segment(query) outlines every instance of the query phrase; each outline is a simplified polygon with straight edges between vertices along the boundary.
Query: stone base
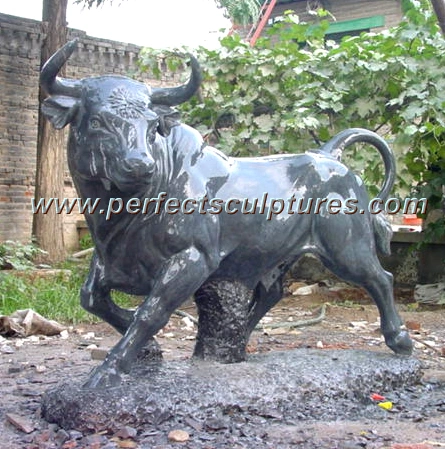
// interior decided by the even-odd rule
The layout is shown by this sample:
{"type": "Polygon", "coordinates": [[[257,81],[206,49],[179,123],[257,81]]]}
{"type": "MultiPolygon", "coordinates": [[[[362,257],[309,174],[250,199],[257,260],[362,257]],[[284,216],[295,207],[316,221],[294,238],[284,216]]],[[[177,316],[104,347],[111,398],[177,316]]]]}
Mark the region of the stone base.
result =
{"type": "Polygon", "coordinates": [[[278,352],[249,356],[248,361],[230,365],[201,361],[170,361],[136,366],[119,387],[94,390],[82,389],[81,385],[86,379],[68,381],[46,392],[42,400],[42,415],[47,421],[56,423],[67,430],[91,431],[112,430],[124,425],[141,426],[148,424],[155,425],[172,417],[176,419],[189,416],[204,418],[218,414],[240,413],[267,417],[291,419],[335,419],[361,416],[382,411],[371,402],[369,395],[374,392],[382,394],[415,384],[422,376],[420,363],[413,358],[397,356],[390,353],[350,350],[329,350],[299,349],[294,351],[278,352]]]}

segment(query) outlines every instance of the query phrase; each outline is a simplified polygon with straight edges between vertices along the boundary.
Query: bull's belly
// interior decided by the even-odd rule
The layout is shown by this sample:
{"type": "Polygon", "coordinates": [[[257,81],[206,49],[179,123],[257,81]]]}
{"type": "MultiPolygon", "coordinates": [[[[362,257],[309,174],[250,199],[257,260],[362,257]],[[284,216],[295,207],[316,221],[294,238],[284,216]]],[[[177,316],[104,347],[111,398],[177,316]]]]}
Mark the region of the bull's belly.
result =
{"type": "Polygon", "coordinates": [[[230,279],[237,280],[252,288],[266,275],[280,267],[287,268],[304,253],[313,250],[310,217],[299,217],[299,220],[293,219],[286,224],[280,223],[269,223],[263,227],[251,227],[228,238],[228,246],[237,240],[235,247],[225,253],[223,243],[221,253],[222,259],[217,269],[212,275],[211,279],[230,279]]]}

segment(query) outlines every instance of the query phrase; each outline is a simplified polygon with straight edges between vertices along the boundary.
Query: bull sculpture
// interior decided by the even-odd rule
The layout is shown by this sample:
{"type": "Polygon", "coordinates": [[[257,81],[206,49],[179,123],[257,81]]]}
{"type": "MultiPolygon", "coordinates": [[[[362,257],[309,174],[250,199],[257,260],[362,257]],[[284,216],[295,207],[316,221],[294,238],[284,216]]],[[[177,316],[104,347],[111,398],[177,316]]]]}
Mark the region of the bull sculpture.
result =
{"type": "Polygon", "coordinates": [[[78,193],[84,199],[100,200],[103,207],[115,198],[124,200],[158,198],[162,192],[165,200],[180,202],[192,198],[203,207],[201,211],[173,213],[165,208],[150,208],[140,215],[124,211],[105,217],[104,209],[85,215],[95,246],[89,277],[81,289],[81,304],[89,311],[105,320],[123,335],[102,364],[92,372],[85,387],[99,387],[117,384],[153,337],[168,321],[172,313],[194,294],[198,305],[199,327],[194,356],[229,362],[244,360],[247,338],[263,315],[282,298],[283,276],[303,253],[313,253],[336,275],[366,289],[377,305],[381,316],[381,329],[387,345],[397,354],[411,354],[412,343],[395,308],[391,274],[382,269],[376,254],[377,250],[388,252],[391,231],[383,216],[368,213],[368,196],[361,180],[338,160],[337,153],[355,142],[368,142],[380,151],[385,167],[385,180],[378,198],[387,199],[394,181],[395,167],[393,154],[383,139],[374,133],[363,129],[350,129],[339,134],[318,150],[298,155],[285,155],[256,158],[231,158],[207,145],[194,129],[180,123],[172,106],[185,102],[195,93],[201,81],[199,63],[191,55],[191,78],[185,85],[173,88],[151,88],[137,81],[121,76],[100,76],[77,80],[60,79],[57,74],[75,49],[77,41],[71,41],[54,54],[41,70],[41,85],[49,95],[42,105],[42,111],[57,129],[71,124],[68,147],[69,168],[78,193]],[[343,209],[331,214],[323,204],[318,212],[272,214],[270,198],[295,199],[308,205],[311,198],[337,199],[354,198],[361,213],[347,213],[343,209]],[[112,289],[146,297],[135,312],[118,307],[109,296],[112,289]],[[240,211],[242,199],[250,206],[250,214],[240,211]],[[256,199],[265,199],[261,206],[256,199]]]}

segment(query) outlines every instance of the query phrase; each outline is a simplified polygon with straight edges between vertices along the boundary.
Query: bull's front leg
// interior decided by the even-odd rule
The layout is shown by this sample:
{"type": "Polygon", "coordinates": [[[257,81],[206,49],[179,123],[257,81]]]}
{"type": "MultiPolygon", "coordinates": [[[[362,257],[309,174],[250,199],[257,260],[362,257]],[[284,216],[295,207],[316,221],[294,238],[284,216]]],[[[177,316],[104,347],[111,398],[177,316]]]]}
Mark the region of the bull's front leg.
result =
{"type": "Polygon", "coordinates": [[[154,336],[160,329],[166,325],[172,313],[197,290],[208,277],[211,271],[204,255],[198,251],[194,246],[175,255],[165,262],[163,269],[150,294],[139,307],[130,326],[125,334],[108,355],[103,363],[95,369],[84,387],[89,388],[103,387],[116,385],[120,382],[122,373],[130,371],[131,367],[148,338],[154,336]]]}
{"type": "Polygon", "coordinates": [[[115,304],[111,297],[109,288],[104,281],[104,268],[95,252],[91,261],[89,274],[87,279],[81,289],[80,297],[82,307],[91,313],[99,317],[114,327],[117,331],[123,335],[127,330],[133,320],[134,315],[134,311],[122,308],[115,304]]]}

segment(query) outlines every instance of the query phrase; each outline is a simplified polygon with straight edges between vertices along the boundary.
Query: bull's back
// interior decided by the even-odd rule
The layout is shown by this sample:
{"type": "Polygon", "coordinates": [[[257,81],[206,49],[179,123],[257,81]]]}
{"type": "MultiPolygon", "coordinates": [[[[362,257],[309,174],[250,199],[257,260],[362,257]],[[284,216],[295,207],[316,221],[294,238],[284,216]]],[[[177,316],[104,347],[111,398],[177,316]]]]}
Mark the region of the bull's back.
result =
{"type": "Polygon", "coordinates": [[[221,254],[223,258],[216,276],[237,278],[247,281],[260,279],[262,274],[271,270],[283,263],[290,265],[303,253],[314,250],[319,240],[317,233],[318,222],[329,220],[345,220],[345,214],[336,215],[327,213],[326,205],[329,200],[337,199],[343,204],[350,195],[363,204],[367,195],[360,180],[342,164],[334,159],[311,153],[302,155],[278,157],[263,159],[236,159],[236,169],[231,173],[230,182],[216,193],[228,201],[236,197],[241,201],[248,200],[245,212],[240,204],[236,213],[232,214],[223,211],[220,215],[221,254]]]}

